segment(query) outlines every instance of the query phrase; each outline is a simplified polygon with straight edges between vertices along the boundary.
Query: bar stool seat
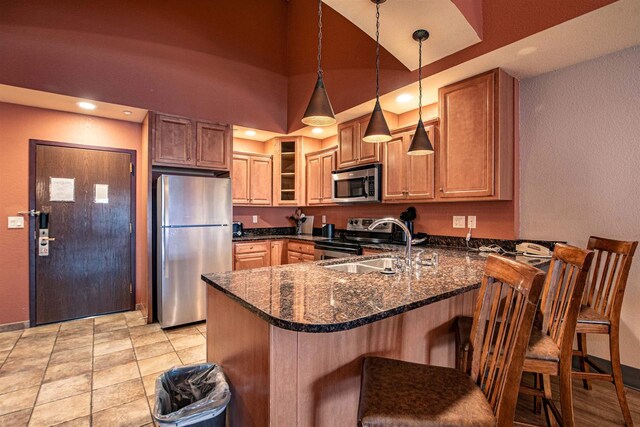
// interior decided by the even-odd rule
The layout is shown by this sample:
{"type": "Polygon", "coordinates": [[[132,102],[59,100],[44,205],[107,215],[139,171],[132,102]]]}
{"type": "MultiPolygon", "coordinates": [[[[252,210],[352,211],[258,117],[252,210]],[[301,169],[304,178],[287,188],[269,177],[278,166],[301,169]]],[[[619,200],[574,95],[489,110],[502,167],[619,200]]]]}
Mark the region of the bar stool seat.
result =
{"type": "MultiPolygon", "coordinates": [[[[525,358],[525,369],[526,371],[527,359],[559,362],[560,358],[560,349],[550,336],[543,334],[540,329],[534,327],[531,334],[525,358]]],[[[461,316],[456,319],[455,333],[461,348],[468,353],[470,342],[470,336],[473,318],[466,316],[461,316]]],[[[465,370],[469,367],[460,367],[461,370],[465,370]]]]}
{"type": "Polygon", "coordinates": [[[610,325],[610,320],[606,316],[601,314],[597,312],[592,308],[588,306],[582,306],[579,313],[578,318],[578,324],[583,323],[589,324],[593,324],[610,325]]]}
{"type": "Polygon", "coordinates": [[[456,369],[433,366],[375,357],[369,357],[364,360],[359,418],[363,427],[389,426],[495,426],[497,421],[492,408],[481,390],[468,375],[456,369]]]}

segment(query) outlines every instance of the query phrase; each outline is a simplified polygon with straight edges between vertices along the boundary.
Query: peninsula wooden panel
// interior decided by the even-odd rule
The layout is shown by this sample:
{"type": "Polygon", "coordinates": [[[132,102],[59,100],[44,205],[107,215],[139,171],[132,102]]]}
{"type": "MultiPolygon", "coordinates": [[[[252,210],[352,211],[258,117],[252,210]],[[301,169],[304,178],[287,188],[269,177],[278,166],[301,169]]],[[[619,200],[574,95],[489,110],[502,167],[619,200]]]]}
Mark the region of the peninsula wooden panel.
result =
{"type": "Polygon", "coordinates": [[[351,330],[328,333],[304,333],[280,329],[273,326],[215,289],[208,287],[208,319],[221,319],[207,323],[207,360],[220,363],[225,370],[233,395],[229,411],[230,426],[274,426],[278,427],[356,425],[362,361],[364,356],[372,354],[415,362],[454,367],[455,348],[451,325],[456,315],[472,315],[476,292],[470,292],[351,330]]]}
{"type": "Polygon", "coordinates": [[[269,324],[211,286],[207,286],[208,297],[207,306],[207,360],[222,366],[230,387],[232,398],[227,410],[230,426],[262,427],[269,425],[270,375],[270,343],[269,324]]]}

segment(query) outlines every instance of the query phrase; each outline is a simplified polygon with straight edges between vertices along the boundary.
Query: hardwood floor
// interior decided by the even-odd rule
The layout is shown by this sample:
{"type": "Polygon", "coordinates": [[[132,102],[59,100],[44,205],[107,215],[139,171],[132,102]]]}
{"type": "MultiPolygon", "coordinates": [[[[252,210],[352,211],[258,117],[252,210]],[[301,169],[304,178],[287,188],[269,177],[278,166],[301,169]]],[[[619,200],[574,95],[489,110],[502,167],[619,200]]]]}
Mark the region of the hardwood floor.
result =
{"type": "MultiPolygon", "coordinates": [[[[573,399],[576,426],[593,427],[616,426],[625,426],[624,421],[613,384],[597,381],[592,381],[593,391],[583,389],[581,380],[573,380],[573,399]]],[[[546,426],[543,413],[539,416],[532,412],[532,397],[520,395],[518,402],[516,417],[517,421],[546,426]]],[[[635,425],[640,425],[640,391],[626,388],[631,414],[635,425]]],[[[557,406],[560,407],[558,385],[557,380],[552,377],[552,385],[554,400],[557,406]]]]}

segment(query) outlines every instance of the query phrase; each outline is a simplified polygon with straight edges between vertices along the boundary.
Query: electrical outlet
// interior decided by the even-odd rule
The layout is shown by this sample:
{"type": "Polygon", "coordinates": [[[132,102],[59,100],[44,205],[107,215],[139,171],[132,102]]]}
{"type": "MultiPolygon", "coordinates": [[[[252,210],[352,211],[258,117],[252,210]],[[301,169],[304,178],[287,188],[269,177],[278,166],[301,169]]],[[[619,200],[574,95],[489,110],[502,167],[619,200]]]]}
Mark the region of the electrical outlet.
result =
{"type": "Polygon", "coordinates": [[[326,215],[322,215],[321,218],[322,225],[323,224],[327,223],[326,222],[326,215]]]}
{"type": "Polygon", "coordinates": [[[9,216],[8,219],[8,228],[11,229],[23,229],[24,227],[24,218],[21,216],[9,216]]]}
{"type": "Polygon", "coordinates": [[[253,214],[252,219],[253,224],[257,224],[258,222],[258,215],[254,215],[253,214]]]}
{"type": "Polygon", "coordinates": [[[465,228],[465,216],[453,216],[453,228],[465,228]]]}
{"type": "Polygon", "coordinates": [[[475,229],[476,227],[476,216],[468,216],[467,219],[467,225],[469,229],[475,229]]]}

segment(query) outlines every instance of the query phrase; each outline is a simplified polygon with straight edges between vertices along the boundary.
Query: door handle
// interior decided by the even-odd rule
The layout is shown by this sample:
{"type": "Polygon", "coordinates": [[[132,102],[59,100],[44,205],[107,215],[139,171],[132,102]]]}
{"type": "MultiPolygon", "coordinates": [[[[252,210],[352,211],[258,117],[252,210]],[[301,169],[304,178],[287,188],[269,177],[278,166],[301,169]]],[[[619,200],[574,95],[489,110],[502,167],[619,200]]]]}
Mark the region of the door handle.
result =
{"type": "Polygon", "coordinates": [[[28,211],[20,211],[19,210],[18,215],[27,215],[33,217],[38,216],[40,213],[40,211],[36,211],[33,209],[32,209],[28,211]]]}
{"type": "Polygon", "coordinates": [[[41,237],[42,240],[51,241],[55,241],[56,239],[57,238],[45,237],[41,237]]]}

